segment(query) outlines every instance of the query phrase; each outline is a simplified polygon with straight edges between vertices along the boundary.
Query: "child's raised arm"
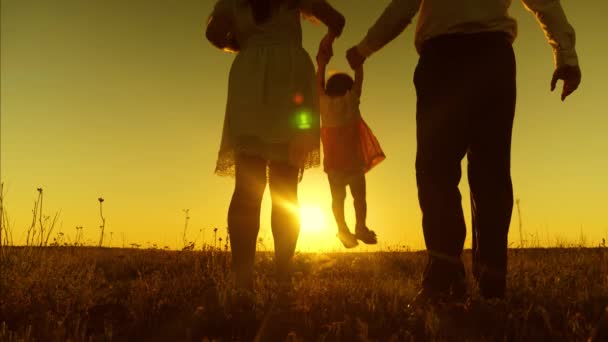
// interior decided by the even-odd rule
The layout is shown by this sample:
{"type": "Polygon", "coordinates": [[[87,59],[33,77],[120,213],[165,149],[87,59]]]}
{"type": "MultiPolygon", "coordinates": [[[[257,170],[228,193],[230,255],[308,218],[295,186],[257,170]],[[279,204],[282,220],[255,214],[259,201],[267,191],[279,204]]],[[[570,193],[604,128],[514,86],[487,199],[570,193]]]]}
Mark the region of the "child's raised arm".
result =
{"type": "Polygon", "coordinates": [[[325,92],[325,82],[326,66],[331,58],[332,50],[332,45],[335,38],[331,33],[328,33],[322,40],[320,43],[319,50],[316,57],[317,65],[318,65],[317,72],[317,86],[319,95],[323,95],[325,92]]]}
{"type": "Polygon", "coordinates": [[[316,78],[317,76],[317,86],[319,95],[323,95],[325,92],[325,82],[326,64],[323,64],[319,63],[318,65],[316,78]]]}
{"type": "Polygon", "coordinates": [[[353,91],[359,96],[361,96],[362,92],[362,86],[364,77],[363,66],[362,64],[356,68],[355,71],[355,77],[353,87],[353,91]]]}

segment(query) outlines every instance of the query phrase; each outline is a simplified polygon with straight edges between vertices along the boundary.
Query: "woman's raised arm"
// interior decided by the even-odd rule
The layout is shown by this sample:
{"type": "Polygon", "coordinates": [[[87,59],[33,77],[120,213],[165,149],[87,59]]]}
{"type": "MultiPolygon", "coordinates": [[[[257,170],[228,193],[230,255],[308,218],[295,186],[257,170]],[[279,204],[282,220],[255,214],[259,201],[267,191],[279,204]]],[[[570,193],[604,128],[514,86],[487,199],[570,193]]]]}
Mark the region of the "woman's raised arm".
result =
{"type": "Polygon", "coordinates": [[[324,0],[301,0],[300,5],[300,9],[305,13],[313,16],[327,26],[331,34],[338,38],[341,35],[346,22],[343,15],[324,0]]]}

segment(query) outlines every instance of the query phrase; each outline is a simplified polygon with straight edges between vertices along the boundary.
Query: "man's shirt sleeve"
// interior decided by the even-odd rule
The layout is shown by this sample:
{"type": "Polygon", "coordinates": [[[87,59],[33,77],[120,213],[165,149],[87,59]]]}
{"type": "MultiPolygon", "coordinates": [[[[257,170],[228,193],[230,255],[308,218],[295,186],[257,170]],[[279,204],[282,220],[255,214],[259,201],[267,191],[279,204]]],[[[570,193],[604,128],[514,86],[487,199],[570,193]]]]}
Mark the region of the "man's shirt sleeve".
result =
{"type": "Polygon", "coordinates": [[[578,59],[575,47],[575,31],[568,21],[564,11],[559,0],[522,0],[525,7],[535,15],[549,42],[553,50],[555,63],[557,67],[567,65],[578,66],[578,59]]]}
{"type": "Polygon", "coordinates": [[[421,0],[392,0],[379,18],[369,30],[366,36],[357,46],[359,53],[363,56],[367,57],[381,48],[397,37],[410,23],[420,8],[421,0]]]}

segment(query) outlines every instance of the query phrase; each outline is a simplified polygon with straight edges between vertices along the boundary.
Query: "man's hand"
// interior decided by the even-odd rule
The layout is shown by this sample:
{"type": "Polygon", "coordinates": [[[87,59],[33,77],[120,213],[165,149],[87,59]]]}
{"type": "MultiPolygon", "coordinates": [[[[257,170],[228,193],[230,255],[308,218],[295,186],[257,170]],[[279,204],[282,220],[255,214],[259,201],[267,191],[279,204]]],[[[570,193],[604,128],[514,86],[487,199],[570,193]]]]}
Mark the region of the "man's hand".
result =
{"type": "Polygon", "coordinates": [[[350,67],[354,70],[356,70],[362,66],[366,58],[360,54],[356,46],[351,48],[347,51],[346,57],[349,63],[350,67]]]}
{"type": "Polygon", "coordinates": [[[573,93],[578,87],[581,81],[581,71],[579,66],[564,65],[557,68],[554,73],[551,82],[551,91],[553,91],[556,87],[558,80],[563,80],[563,88],[561,96],[561,100],[564,101],[566,97],[573,93]]]}

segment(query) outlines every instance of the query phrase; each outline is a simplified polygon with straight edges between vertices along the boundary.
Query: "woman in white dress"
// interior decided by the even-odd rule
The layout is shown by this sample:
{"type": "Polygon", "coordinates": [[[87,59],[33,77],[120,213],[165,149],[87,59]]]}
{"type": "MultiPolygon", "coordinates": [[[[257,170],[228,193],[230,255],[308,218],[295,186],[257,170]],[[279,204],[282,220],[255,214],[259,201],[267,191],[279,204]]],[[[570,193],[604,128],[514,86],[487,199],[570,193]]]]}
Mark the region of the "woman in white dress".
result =
{"type": "Polygon", "coordinates": [[[319,165],[319,115],[314,66],[308,54],[302,46],[301,14],[314,17],[327,26],[329,32],[321,44],[321,52],[331,54],[331,41],[340,35],[345,23],[344,17],[324,0],[218,0],[207,26],[206,36],[209,41],[220,49],[238,52],[230,70],[228,96],[222,139],[216,169],[216,174],[235,176],[235,187],[228,214],[228,223],[232,253],[232,263],[237,288],[248,290],[253,289],[253,268],[259,224],[262,197],[268,181],[272,202],[271,226],[275,244],[275,260],[279,276],[286,276],[294,253],[299,233],[297,186],[304,169],[319,165]]]}

